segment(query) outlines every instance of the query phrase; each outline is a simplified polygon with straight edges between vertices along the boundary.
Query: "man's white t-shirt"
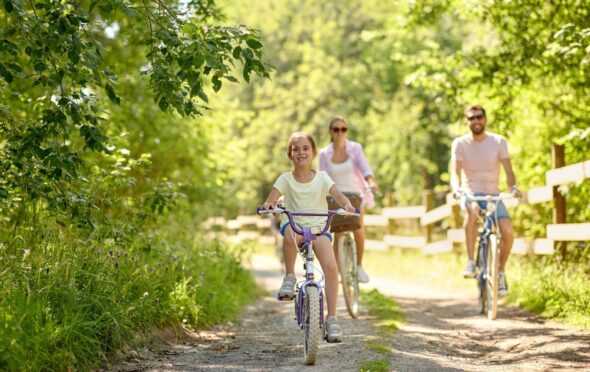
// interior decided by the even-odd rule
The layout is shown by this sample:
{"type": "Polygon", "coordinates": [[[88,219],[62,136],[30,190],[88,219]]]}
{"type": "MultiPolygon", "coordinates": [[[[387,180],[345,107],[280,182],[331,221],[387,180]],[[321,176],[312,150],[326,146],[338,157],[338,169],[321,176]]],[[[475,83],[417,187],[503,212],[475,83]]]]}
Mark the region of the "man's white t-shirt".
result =
{"type": "MultiPolygon", "coordinates": [[[[328,205],[326,199],[330,189],[335,184],[325,171],[315,171],[315,176],[310,182],[302,183],[295,180],[292,172],[286,172],[281,174],[275,182],[273,186],[284,196],[285,207],[292,211],[322,212],[328,210],[328,205]]],[[[304,226],[323,228],[325,225],[326,217],[309,217],[299,216],[295,218],[296,222],[304,226]]],[[[288,221],[286,215],[283,215],[282,225],[288,221]]]]}
{"type": "Polygon", "coordinates": [[[508,149],[506,139],[502,136],[494,133],[486,132],[486,136],[484,140],[480,142],[474,140],[473,135],[469,133],[457,138],[452,142],[451,153],[451,160],[461,162],[462,170],[462,185],[468,192],[477,192],[491,194],[499,194],[499,176],[501,160],[509,158],[508,149]]]}

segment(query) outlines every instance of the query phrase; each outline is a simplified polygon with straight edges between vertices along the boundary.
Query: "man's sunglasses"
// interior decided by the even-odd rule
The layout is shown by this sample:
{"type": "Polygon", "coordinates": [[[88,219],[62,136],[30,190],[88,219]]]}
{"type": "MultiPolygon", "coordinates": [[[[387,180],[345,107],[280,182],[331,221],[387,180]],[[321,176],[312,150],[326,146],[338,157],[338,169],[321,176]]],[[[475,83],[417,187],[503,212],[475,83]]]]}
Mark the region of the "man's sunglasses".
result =
{"type": "Polygon", "coordinates": [[[482,114],[477,114],[479,115],[468,116],[467,119],[469,121],[479,120],[484,118],[484,115],[482,114]]]}
{"type": "Polygon", "coordinates": [[[347,132],[347,127],[335,127],[331,128],[332,131],[336,133],[340,132],[345,133],[347,132]]]}

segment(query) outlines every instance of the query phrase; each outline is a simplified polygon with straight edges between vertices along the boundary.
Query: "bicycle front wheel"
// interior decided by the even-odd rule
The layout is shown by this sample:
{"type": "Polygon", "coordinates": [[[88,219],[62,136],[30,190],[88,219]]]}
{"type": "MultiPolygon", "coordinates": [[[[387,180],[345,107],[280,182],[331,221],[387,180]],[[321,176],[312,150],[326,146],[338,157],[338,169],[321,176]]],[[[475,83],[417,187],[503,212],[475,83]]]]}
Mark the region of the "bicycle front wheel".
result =
{"type": "Polygon", "coordinates": [[[304,291],[303,316],[304,342],[304,360],[306,365],[314,365],[316,359],[320,334],[320,298],[318,288],[313,286],[307,286],[304,291]]]}
{"type": "Polygon", "coordinates": [[[338,256],[340,273],[344,298],[347,309],[352,318],[357,318],[359,309],[359,289],[356,252],[356,247],[354,239],[351,233],[345,233],[338,241],[338,256]]]}
{"type": "Polygon", "coordinates": [[[485,271],[483,267],[483,258],[486,252],[485,245],[484,247],[480,241],[478,248],[476,263],[477,273],[476,277],[476,281],[479,292],[479,304],[480,314],[485,314],[487,310],[487,291],[486,286],[485,271]]]}
{"type": "Polygon", "coordinates": [[[496,319],[497,311],[499,276],[499,254],[498,239],[495,234],[491,234],[488,239],[488,244],[486,266],[486,283],[487,305],[486,310],[488,319],[492,320],[496,319]]]}

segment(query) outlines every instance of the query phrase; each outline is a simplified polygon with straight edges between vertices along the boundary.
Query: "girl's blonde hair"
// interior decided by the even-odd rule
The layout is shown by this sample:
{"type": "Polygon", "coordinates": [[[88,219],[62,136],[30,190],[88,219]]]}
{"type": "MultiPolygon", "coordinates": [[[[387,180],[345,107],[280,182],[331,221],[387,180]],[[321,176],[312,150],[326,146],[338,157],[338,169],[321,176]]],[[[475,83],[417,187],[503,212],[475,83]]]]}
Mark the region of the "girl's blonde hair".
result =
{"type": "Polygon", "coordinates": [[[300,132],[295,132],[291,134],[288,140],[287,149],[287,154],[290,160],[292,157],[292,147],[295,140],[302,137],[307,138],[311,144],[314,158],[317,154],[317,147],[315,142],[312,136],[308,133],[303,131],[298,131],[300,132]]]}

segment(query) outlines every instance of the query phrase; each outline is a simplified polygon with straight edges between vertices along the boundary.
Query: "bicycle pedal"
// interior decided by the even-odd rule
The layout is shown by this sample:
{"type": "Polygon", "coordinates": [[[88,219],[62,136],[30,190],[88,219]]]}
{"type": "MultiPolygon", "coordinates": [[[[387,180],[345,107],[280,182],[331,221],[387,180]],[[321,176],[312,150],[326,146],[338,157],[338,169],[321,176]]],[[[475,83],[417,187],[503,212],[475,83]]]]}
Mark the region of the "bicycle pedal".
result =
{"type": "Polygon", "coordinates": [[[280,301],[290,301],[294,299],[294,296],[287,296],[289,295],[285,296],[277,295],[277,299],[280,301]]]}

